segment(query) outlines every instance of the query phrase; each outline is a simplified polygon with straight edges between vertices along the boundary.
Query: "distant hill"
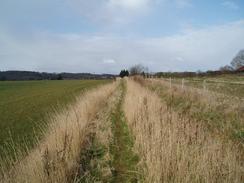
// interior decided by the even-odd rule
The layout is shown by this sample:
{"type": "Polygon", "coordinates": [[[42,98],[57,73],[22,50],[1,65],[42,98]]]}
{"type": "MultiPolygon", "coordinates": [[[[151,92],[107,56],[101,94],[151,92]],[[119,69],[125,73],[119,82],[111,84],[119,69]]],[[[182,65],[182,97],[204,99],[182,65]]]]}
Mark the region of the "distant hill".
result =
{"type": "Polygon", "coordinates": [[[100,74],[82,73],[51,73],[41,72],[23,71],[0,71],[0,80],[3,81],[8,80],[12,81],[25,80],[69,80],[76,79],[74,80],[85,79],[111,79],[117,76],[109,74],[100,74]]]}

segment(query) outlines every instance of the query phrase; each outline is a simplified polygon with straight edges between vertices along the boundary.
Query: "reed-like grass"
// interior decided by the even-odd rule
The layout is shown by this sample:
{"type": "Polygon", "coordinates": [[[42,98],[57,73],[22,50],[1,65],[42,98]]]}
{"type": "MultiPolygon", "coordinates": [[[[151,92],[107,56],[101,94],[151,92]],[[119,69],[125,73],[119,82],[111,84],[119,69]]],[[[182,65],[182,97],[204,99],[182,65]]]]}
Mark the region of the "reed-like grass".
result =
{"type": "Polygon", "coordinates": [[[174,111],[175,109],[165,102],[154,92],[131,80],[128,80],[127,93],[125,99],[124,109],[127,120],[135,138],[135,150],[140,154],[142,163],[145,164],[144,172],[145,182],[155,183],[162,182],[221,182],[243,182],[244,178],[243,166],[243,162],[241,162],[240,151],[233,143],[216,138],[214,134],[209,132],[201,123],[197,123],[194,119],[186,117],[174,111]]]}

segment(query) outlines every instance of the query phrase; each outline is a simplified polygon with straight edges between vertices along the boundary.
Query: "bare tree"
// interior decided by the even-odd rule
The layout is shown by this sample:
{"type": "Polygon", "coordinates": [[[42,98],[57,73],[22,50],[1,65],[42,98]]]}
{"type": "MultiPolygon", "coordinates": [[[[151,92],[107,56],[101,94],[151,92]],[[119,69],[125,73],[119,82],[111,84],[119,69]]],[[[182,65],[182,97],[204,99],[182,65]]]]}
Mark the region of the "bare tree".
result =
{"type": "Polygon", "coordinates": [[[234,68],[228,65],[226,65],[222,67],[221,66],[219,70],[222,71],[233,71],[234,69],[234,68]]]}
{"type": "Polygon", "coordinates": [[[236,56],[234,58],[231,63],[232,67],[236,69],[240,68],[240,67],[244,66],[244,50],[240,50],[236,56]]]}
{"type": "Polygon", "coordinates": [[[140,64],[139,64],[132,66],[130,69],[130,75],[140,75],[144,73],[148,72],[148,68],[140,64]]]}

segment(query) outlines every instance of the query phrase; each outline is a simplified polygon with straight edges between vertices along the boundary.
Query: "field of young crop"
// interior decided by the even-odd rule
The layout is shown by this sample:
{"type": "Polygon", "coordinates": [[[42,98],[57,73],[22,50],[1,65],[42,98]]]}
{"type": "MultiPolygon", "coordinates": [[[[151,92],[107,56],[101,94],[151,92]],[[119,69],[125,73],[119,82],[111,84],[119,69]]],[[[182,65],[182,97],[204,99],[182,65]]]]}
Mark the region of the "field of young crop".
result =
{"type": "Polygon", "coordinates": [[[13,153],[12,146],[19,146],[18,148],[28,147],[32,146],[36,138],[40,136],[40,132],[44,125],[46,125],[48,121],[49,115],[68,104],[72,103],[77,95],[86,90],[108,82],[109,81],[98,81],[88,80],[86,81],[10,81],[0,82],[0,130],[1,128],[0,137],[0,156],[5,156],[5,154],[13,153]]]}
{"type": "MultiPolygon", "coordinates": [[[[244,104],[241,90],[235,93],[229,91],[224,84],[220,90],[207,88],[184,83],[184,87],[180,81],[171,81],[163,79],[144,79],[140,77],[131,77],[109,82],[81,81],[80,89],[58,93],[62,87],[57,84],[52,88],[57,98],[67,96],[61,101],[70,101],[73,92],[78,93],[84,89],[100,84],[99,89],[90,89],[71,102],[72,104],[53,113],[48,110],[41,111],[49,125],[42,131],[40,139],[35,142],[36,146],[32,149],[28,150],[26,154],[16,153],[17,159],[6,158],[1,167],[0,180],[5,183],[15,182],[56,183],[106,182],[113,183],[146,183],[173,182],[180,183],[199,182],[228,183],[233,182],[240,183],[244,182],[244,104]]],[[[33,96],[29,102],[35,103],[29,108],[34,110],[38,100],[34,88],[28,95],[33,96]]],[[[0,104],[9,107],[13,97],[5,97],[5,103],[0,104]]],[[[65,81],[67,89],[72,89],[71,85],[71,81],[65,81]]],[[[40,87],[36,91],[48,91],[40,84],[36,84],[40,87]]],[[[24,115],[30,117],[34,113],[38,116],[39,110],[24,115]]],[[[27,95],[20,94],[15,89],[16,95],[20,98],[27,95]]],[[[237,75],[238,82],[244,82],[237,75]]],[[[16,121],[11,127],[18,126],[16,121]]],[[[14,115],[8,113],[10,119],[14,115]]],[[[30,85],[24,89],[30,90],[30,85]]],[[[235,83],[233,75],[231,81],[235,83]]],[[[16,101],[16,108],[20,108],[16,101]]],[[[32,120],[28,122],[37,123],[32,120]]]]}

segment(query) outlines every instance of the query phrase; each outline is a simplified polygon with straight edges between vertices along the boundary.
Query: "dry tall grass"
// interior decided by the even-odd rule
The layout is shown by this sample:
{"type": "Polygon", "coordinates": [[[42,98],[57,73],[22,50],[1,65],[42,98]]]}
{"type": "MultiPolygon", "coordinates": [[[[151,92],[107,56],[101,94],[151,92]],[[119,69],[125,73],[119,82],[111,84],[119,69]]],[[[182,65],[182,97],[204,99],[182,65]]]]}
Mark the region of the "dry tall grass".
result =
{"type": "Polygon", "coordinates": [[[97,117],[98,113],[106,104],[108,99],[115,90],[117,84],[113,83],[88,92],[84,95],[77,99],[76,103],[65,110],[53,116],[48,130],[45,134],[43,140],[38,145],[36,149],[30,151],[27,157],[24,157],[17,162],[11,162],[13,168],[7,171],[3,169],[3,173],[2,182],[27,183],[25,182],[36,183],[64,183],[70,181],[79,167],[80,154],[82,149],[89,141],[89,135],[92,131],[94,127],[91,123],[97,117]]]}
{"type": "Polygon", "coordinates": [[[124,105],[124,111],[130,127],[135,137],[135,149],[141,156],[141,160],[145,165],[144,171],[146,182],[154,183],[165,182],[224,182],[243,182],[244,180],[243,162],[240,162],[239,151],[232,143],[221,141],[210,133],[200,124],[192,121],[192,119],[180,116],[164,103],[161,100],[156,94],[133,81],[128,80],[127,92],[124,105]]]}
{"type": "Polygon", "coordinates": [[[177,105],[178,111],[184,112],[184,115],[188,115],[189,117],[193,117],[199,121],[203,122],[211,130],[218,134],[223,138],[231,139],[237,142],[241,148],[244,148],[243,137],[237,138],[244,128],[244,102],[236,98],[210,91],[204,91],[203,89],[199,89],[191,87],[186,87],[185,86],[183,90],[179,84],[173,84],[170,88],[170,83],[166,81],[162,80],[150,80],[146,82],[146,85],[150,87],[154,87],[156,92],[165,99],[172,97],[175,102],[179,101],[177,105]],[[238,143],[241,141],[243,143],[238,143]]]}

